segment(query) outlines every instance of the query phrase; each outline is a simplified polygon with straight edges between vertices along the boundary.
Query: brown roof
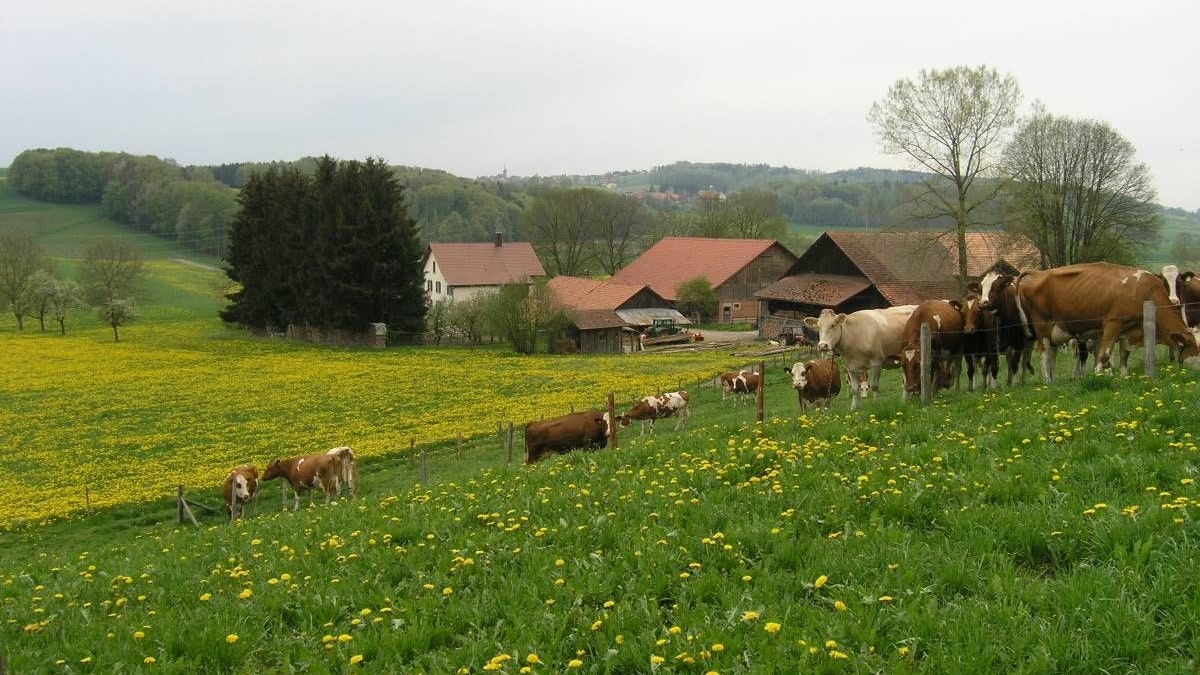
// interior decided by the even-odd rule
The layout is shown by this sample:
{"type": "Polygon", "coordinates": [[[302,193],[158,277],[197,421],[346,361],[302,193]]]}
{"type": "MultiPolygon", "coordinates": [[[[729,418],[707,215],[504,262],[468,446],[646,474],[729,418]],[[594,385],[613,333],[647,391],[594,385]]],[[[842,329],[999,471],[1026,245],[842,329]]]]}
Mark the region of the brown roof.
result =
{"type": "Polygon", "coordinates": [[[871,286],[871,282],[864,277],[805,273],[786,277],[756,293],[754,297],[831,307],[835,307],[871,286]]]}
{"type": "Polygon", "coordinates": [[[504,242],[502,246],[495,246],[494,242],[482,243],[429,243],[422,264],[432,255],[440,267],[448,285],[455,286],[485,286],[498,285],[531,277],[542,276],[546,274],[531,245],[526,242],[504,242]]]}
{"type": "MultiPolygon", "coordinates": [[[[1040,270],[1040,255],[1036,247],[1026,237],[998,232],[972,232],[966,234],[968,255],[967,276],[973,278],[979,279],[1002,261],[1010,265],[1019,272],[1040,270]]],[[[958,254],[955,236],[951,233],[947,233],[942,236],[943,244],[951,254],[953,269],[957,272],[958,254]]]]}
{"type": "Polygon", "coordinates": [[[572,310],[568,312],[574,324],[581,330],[590,330],[623,327],[627,325],[613,310],[591,309],[589,310],[572,310]]]}
{"type": "Polygon", "coordinates": [[[643,289],[646,285],[634,285],[613,281],[601,281],[585,278],[566,276],[558,276],[551,279],[547,285],[558,301],[564,307],[582,310],[602,309],[615,310],[643,289]]]}
{"type": "Polygon", "coordinates": [[[645,284],[665,299],[675,300],[677,287],[683,282],[702,276],[708,280],[715,290],[775,244],[776,240],[748,239],[682,238],[667,237],[658,242],[623,269],[614,274],[613,280],[624,283],[645,284]]]}

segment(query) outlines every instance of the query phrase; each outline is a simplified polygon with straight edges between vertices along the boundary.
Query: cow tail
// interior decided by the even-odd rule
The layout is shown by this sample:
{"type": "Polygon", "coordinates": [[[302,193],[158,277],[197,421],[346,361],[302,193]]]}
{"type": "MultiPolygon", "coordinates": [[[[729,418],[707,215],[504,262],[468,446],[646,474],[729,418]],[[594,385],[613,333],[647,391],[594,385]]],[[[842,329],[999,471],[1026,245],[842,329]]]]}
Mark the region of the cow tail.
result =
{"type": "Polygon", "coordinates": [[[1022,324],[1023,330],[1027,338],[1033,338],[1034,336],[1030,326],[1030,323],[1021,301],[1021,290],[1020,285],[1022,280],[1027,276],[1028,272],[1023,272],[1017,278],[1014,285],[1015,293],[1015,297],[1018,315],[1022,324]]]}

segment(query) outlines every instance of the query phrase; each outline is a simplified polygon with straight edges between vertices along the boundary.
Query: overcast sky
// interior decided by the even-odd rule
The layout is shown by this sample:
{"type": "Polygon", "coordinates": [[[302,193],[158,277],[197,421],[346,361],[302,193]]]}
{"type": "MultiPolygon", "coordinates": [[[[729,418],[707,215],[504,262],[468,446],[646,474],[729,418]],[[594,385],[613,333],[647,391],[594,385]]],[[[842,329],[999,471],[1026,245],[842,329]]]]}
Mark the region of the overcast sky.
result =
{"type": "Polygon", "coordinates": [[[383,157],[391,163],[435,167],[468,177],[489,174],[546,175],[646,168],[679,160],[762,163],[820,170],[904,166],[903,160],[883,154],[864,116],[895,80],[927,68],[987,64],[1016,77],[1024,93],[1023,113],[1038,99],[1053,113],[1106,120],[1131,141],[1154,174],[1162,204],[1200,209],[1200,3],[1143,1],[1031,2],[708,2],[527,0],[340,2],[162,1],[15,2],[5,10],[0,35],[5,60],[0,71],[0,167],[25,148],[63,146],[173,157],[182,164],[284,159],[328,153],[341,158],[383,157]]]}

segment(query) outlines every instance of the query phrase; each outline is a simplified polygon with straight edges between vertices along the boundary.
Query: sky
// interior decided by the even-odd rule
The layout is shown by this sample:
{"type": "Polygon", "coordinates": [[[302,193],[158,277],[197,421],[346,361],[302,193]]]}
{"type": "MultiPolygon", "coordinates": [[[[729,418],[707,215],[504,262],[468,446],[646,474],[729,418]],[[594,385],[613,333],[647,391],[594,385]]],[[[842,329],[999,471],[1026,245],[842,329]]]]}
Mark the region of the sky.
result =
{"type": "Polygon", "coordinates": [[[987,65],[1018,79],[1026,114],[1038,100],[1053,114],[1106,121],[1135,145],[1138,158],[1150,167],[1163,205],[1200,210],[1200,39],[1200,3],[1139,1],[879,2],[597,0],[438,0],[369,2],[247,1],[164,2],[44,0],[9,5],[0,24],[4,63],[0,72],[0,167],[30,147],[68,147],[159,155],[187,164],[282,160],[326,153],[339,158],[381,157],[393,164],[434,167],[465,176],[583,174],[652,167],[677,161],[763,163],[826,171],[860,167],[905,168],[905,159],[885,154],[865,116],[896,79],[917,77],[921,69],[987,65]]]}

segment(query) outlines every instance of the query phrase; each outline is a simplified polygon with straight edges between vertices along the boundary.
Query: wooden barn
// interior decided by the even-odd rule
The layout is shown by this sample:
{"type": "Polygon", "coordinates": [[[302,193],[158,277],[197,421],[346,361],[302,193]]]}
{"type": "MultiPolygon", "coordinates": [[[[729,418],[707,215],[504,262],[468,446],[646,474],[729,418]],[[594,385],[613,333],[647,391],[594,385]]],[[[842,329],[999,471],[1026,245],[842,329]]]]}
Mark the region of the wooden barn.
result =
{"type": "MultiPolygon", "coordinates": [[[[768,336],[778,335],[780,326],[794,320],[818,314],[825,308],[847,313],[859,310],[917,303],[925,299],[959,297],[957,246],[953,235],[942,232],[825,232],[803,253],[783,278],[756,293],[759,304],[761,334],[768,336]]],[[[1039,269],[1039,253],[1026,238],[1000,233],[967,233],[968,279],[977,280],[992,270],[1010,273],[1039,269]]]]}
{"type": "Polygon", "coordinates": [[[572,319],[573,324],[566,338],[573,343],[573,348],[583,353],[616,353],[637,350],[639,333],[657,318],[670,318],[678,324],[691,323],[681,314],[671,307],[671,303],[647,286],[559,275],[548,282],[547,287],[572,319]]]}
{"type": "Polygon", "coordinates": [[[758,319],[756,293],[776,281],[785,274],[798,258],[775,240],[691,238],[668,237],[661,240],[613,276],[613,280],[627,284],[646,285],[663,298],[673,303],[676,299],[676,289],[681,283],[700,277],[707,278],[719,299],[718,320],[725,322],[758,319]]]}

